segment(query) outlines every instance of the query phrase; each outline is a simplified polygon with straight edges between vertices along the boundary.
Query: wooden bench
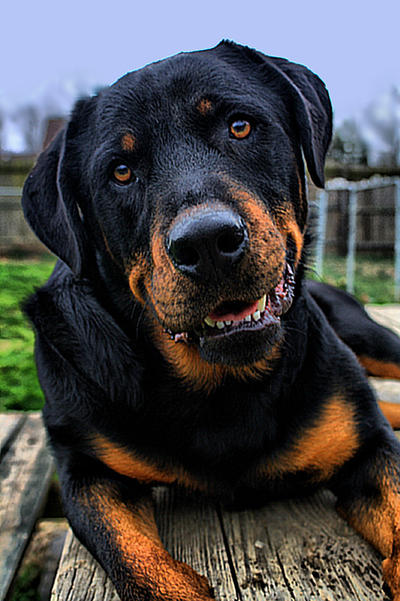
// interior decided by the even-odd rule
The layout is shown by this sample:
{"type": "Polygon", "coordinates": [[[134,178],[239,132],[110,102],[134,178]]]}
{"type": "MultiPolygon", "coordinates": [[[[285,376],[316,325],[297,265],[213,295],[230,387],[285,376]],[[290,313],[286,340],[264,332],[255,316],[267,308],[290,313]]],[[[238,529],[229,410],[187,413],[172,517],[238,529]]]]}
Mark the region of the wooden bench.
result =
{"type": "MultiPolygon", "coordinates": [[[[272,503],[262,509],[230,512],[218,505],[190,498],[181,492],[160,488],[154,492],[156,515],[162,540],[172,555],[188,563],[209,578],[219,601],[339,601],[384,601],[388,599],[382,591],[381,557],[338,516],[334,509],[335,498],[328,491],[322,491],[313,497],[272,503]]],[[[39,415],[3,414],[0,419],[0,601],[5,600],[37,519],[44,506],[54,468],[39,415]]],[[[118,597],[104,572],[69,531],[67,536],[51,594],[51,601],[118,601],[118,597]]],[[[398,308],[390,324],[400,331],[400,312],[398,308]]],[[[386,320],[386,313],[379,309],[377,313],[382,313],[382,321],[386,320]]]]}

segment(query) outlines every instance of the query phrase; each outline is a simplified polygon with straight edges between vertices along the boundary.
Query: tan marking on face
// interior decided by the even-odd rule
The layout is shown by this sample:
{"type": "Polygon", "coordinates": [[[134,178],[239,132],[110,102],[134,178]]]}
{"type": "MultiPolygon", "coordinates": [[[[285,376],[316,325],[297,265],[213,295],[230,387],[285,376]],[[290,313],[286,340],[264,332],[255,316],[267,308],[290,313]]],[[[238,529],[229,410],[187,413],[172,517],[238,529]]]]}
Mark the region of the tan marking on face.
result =
{"type": "MultiPolygon", "coordinates": [[[[185,304],[191,306],[193,302],[198,303],[198,286],[175,268],[166,250],[164,237],[158,224],[159,220],[155,218],[151,236],[151,267],[143,258],[135,260],[129,276],[130,287],[135,297],[144,303],[142,292],[143,288],[162,324],[178,319],[185,310],[185,304]]],[[[281,343],[277,343],[264,358],[250,365],[237,368],[219,364],[210,364],[202,359],[196,346],[192,344],[177,343],[168,337],[157,319],[153,315],[153,338],[157,347],[174,369],[176,374],[194,389],[209,392],[216,389],[228,375],[243,381],[260,378],[263,374],[271,371],[275,360],[280,356],[281,343]]],[[[255,271],[254,299],[261,297],[267,290],[268,286],[276,285],[282,275],[285,264],[285,250],[284,239],[259,200],[246,191],[236,188],[235,193],[248,228],[250,251],[243,263],[247,273],[255,271]]],[[[179,215],[180,220],[187,213],[195,213],[197,208],[190,208],[179,215]]],[[[175,325],[176,331],[185,331],[185,326],[175,325]]],[[[240,292],[241,298],[249,293],[247,288],[240,292]]],[[[210,207],[214,208],[219,204],[225,209],[225,204],[213,203],[210,207]]],[[[215,305],[226,298],[215,300],[215,305]]]]}
{"type": "Polygon", "coordinates": [[[335,395],[325,403],[321,413],[315,423],[304,429],[290,448],[279,455],[275,460],[260,468],[260,473],[267,477],[282,477],[286,474],[306,471],[315,472],[315,481],[323,481],[332,476],[335,471],[354,455],[359,446],[357,427],[353,407],[347,403],[341,396],[335,395]]]}
{"type": "Polygon", "coordinates": [[[294,259],[295,267],[297,267],[300,261],[304,243],[304,235],[299,226],[296,220],[293,207],[289,203],[276,210],[276,223],[278,228],[285,240],[285,244],[288,245],[288,237],[289,235],[295,246],[295,255],[294,259]]]}
{"type": "Polygon", "coordinates": [[[147,260],[143,255],[138,255],[131,263],[127,270],[128,272],[128,276],[129,286],[134,297],[143,305],[146,303],[142,293],[142,287],[144,286],[146,290],[150,288],[151,275],[150,272],[150,267],[147,260]]]}
{"type": "Polygon", "coordinates": [[[260,200],[249,192],[238,187],[232,187],[230,191],[233,198],[238,201],[240,211],[244,216],[249,236],[249,246],[248,259],[250,263],[254,262],[254,271],[266,271],[266,273],[274,273],[281,275],[284,269],[286,252],[284,239],[278,228],[277,228],[263,204],[260,200]]]}
{"type": "Polygon", "coordinates": [[[136,138],[130,133],[125,133],[122,138],[121,143],[122,149],[128,152],[130,152],[134,150],[136,143],[136,138]]]}
{"type": "Polygon", "coordinates": [[[283,226],[283,230],[286,234],[290,236],[295,245],[295,267],[297,267],[300,261],[303,249],[304,242],[304,238],[302,233],[297,223],[294,219],[288,219],[283,226]]]}
{"type": "Polygon", "coordinates": [[[209,99],[205,98],[199,102],[197,106],[197,110],[203,115],[205,115],[209,113],[213,110],[213,106],[212,102],[209,99]]]}
{"type": "Polygon", "coordinates": [[[296,247],[295,254],[295,266],[296,268],[301,258],[304,242],[304,236],[296,220],[295,213],[292,205],[288,202],[276,208],[271,216],[261,200],[247,190],[243,189],[235,182],[226,177],[224,178],[229,184],[231,193],[233,198],[239,201],[241,207],[245,214],[250,226],[250,231],[254,240],[254,252],[259,253],[265,258],[265,256],[274,256],[279,248],[286,251],[288,234],[290,235],[296,247]],[[265,243],[266,231],[269,235],[269,249],[265,243]],[[279,241],[277,238],[277,233],[280,237],[279,241]],[[273,235],[270,234],[275,231],[273,235]]]}
{"type": "MultiPolygon", "coordinates": [[[[154,342],[167,361],[173,366],[175,373],[194,389],[209,393],[214,390],[229,376],[242,381],[259,378],[273,369],[274,361],[280,356],[280,343],[277,343],[265,357],[251,365],[236,368],[222,364],[211,364],[203,360],[196,346],[192,344],[177,343],[169,338],[154,319],[154,342]]],[[[249,232],[250,251],[247,258],[246,270],[253,270],[263,283],[271,272],[271,278],[278,280],[283,271],[285,263],[285,250],[282,237],[263,207],[251,194],[242,190],[237,193],[249,232]]],[[[168,257],[160,230],[156,228],[152,236],[152,257],[154,266],[151,287],[152,301],[157,312],[162,319],[163,310],[168,310],[169,315],[180,314],[186,298],[197,298],[196,287],[192,282],[178,272],[168,257]]],[[[258,283],[258,287],[263,286],[255,298],[262,295],[265,285],[258,283]]]]}
{"type": "Polygon", "coordinates": [[[237,380],[244,382],[256,379],[261,379],[263,375],[273,370],[275,361],[279,359],[281,342],[276,343],[264,358],[250,365],[237,367],[229,366],[222,364],[211,364],[201,358],[199,351],[196,346],[170,340],[158,325],[154,323],[154,340],[157,347],[165,358],[172,366],[177,376],[187,383],[193,390],[202,391],[208,394],[217,389],[227,377],[232,377],[237,380]]]}

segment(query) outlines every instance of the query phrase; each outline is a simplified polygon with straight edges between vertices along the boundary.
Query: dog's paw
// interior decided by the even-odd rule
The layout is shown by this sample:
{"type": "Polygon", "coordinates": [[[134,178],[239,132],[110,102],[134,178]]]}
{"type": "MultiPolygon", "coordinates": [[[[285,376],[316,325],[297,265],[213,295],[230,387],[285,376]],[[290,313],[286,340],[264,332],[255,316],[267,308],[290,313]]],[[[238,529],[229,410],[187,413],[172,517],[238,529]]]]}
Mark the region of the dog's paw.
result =
{"type": "Polygon", "coordinates": [[[393,601],[400,601],[400,563],[396,559],[390,558],[386,558],[382,563],[383,578],[384,578],[386,586],[385,587],[391,595],[393,601]]]}

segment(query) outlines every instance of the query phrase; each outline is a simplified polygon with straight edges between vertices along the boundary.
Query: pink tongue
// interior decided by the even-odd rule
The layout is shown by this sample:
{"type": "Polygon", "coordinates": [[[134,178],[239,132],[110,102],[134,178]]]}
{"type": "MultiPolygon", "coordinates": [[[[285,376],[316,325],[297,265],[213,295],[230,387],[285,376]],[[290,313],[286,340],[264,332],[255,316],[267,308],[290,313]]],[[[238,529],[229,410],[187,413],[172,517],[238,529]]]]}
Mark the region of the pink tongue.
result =
{"type": "Polygon", "coordinates": [[[241,310],[240,312],[232,312],[224,314],[219,313],[217,310],[210,313],[208,317],[214,321],[239,321],[243,320],[246,316],[250,315],[257,310],[258,301],[255,301],[254,303],[241,310]]]}

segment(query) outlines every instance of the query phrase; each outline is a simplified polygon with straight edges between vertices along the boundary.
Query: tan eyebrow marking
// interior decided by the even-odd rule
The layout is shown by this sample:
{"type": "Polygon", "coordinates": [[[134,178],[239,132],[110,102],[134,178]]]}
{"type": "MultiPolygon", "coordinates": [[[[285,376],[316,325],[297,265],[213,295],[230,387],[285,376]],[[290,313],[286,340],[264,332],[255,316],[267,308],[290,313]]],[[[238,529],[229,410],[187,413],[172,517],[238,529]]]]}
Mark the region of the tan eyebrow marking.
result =
{"type": "Polygon", "coordinates": [[[121,143],[123,150],[127,151],[131,151],[135,148],[136,141],[135,137],[130,133],[126,133],[122,138],[121,143]]]}
{"type": "Polygon", "coordinates": [[[206,115],[207,113],[211,112],[213,108],[213,104],[212,103],[209,99],[205,98],[204,98],[197,104],[197,109],[202,115],[206,115]]]}

